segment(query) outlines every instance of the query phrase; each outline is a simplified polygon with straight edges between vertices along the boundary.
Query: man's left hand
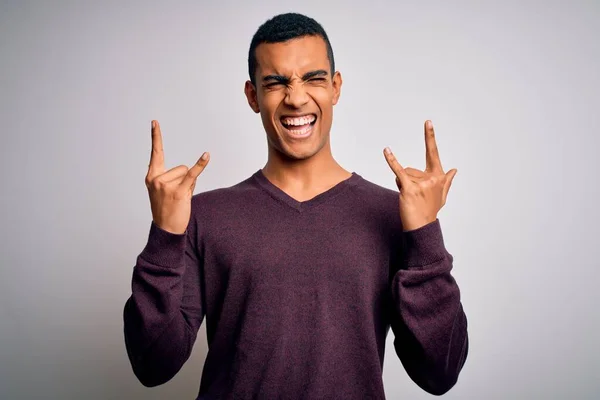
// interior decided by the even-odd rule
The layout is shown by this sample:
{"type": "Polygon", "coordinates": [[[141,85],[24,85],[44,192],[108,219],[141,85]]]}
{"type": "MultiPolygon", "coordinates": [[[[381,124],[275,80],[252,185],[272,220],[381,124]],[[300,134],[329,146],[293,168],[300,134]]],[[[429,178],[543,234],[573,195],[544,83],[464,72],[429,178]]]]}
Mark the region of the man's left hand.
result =
{"type": "Polygon", "coordinates": [[[426,167],[424,171],[412,168],[404,168],[397,160],[389,148],[384,149],[384,155],[388,164],[396,176],[396,183],[400,192],[400,215],[404,231],[415,230],[436,220],[438,212],[444,205],[453,179],[457,172],[456,168],[444,173],[441,163],[432,124],[429,120],[425,122],[426,167]]]}

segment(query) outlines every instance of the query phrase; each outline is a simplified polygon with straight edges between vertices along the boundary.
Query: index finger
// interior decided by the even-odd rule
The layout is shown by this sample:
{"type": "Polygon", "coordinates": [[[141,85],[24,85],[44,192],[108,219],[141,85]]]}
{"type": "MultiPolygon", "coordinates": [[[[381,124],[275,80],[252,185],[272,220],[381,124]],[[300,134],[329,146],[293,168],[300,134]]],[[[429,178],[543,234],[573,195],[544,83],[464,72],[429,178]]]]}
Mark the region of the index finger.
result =
{"type": "Polygon", "coordinates": [[[164,159],[163,144],[161,132],[159,122],[154,120],[152,122],[151,136],[152,134],[152,147],[149,167],[151,174],[159,174],[163,172],[164,168],[164,159]]]}
{"type": "Polygon", "coordinates": [[[437,145],[435,138],[435,134],[432,122],[430,120],[426,120],[424,129],[425,133],[426,157],[426,167],[427,171],[442,171],[442,167],[437,145]]]}

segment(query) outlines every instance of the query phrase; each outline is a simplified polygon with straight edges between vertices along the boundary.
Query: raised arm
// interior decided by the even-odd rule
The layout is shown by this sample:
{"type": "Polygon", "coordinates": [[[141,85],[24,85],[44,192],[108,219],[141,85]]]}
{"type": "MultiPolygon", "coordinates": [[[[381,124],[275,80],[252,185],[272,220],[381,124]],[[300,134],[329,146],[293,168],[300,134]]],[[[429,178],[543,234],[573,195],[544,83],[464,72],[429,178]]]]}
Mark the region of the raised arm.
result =
{"type": "Polygon", "coordinates": [[[153,218],[146,246],[137,258],[132,277],[132,293],[124,307],[124,332],[126,348],[134,373],[144,386],[156,386],[167,382],[178,372],[189,357],[204,315],[202,296],[203,281],[201,260],[196,250],[197,234],[195,223],[190,223],[191,213],[191,200],[196,180],[208,162],[208,153],[204,154],[192,168],[180,166],[165,172],[161,132],[157,121],[152,122],[152,153],[146,183],[149,193],[153,218]]]}
{"type": "Polygon", "coordinates": [[[411,379],[427,392],[437,395],[443,394],[453,387],[466,360],[468,348],[467,319],[462,306],[459,287],[451,274],[454,259],[445,247],[439,220],[436,215],[444,205],[453,179],[456,174],[456,169],[444,172],[441,163],[431,121],[425,122],[426,167],[425,171],[402,167],[389,148],[384,151],[387,162],[394,173],[399,190],[399,212],[402,225],[400,234],[395,243],[397,256],[394,261],[391,288],[393,309],[392,313],[392,329],[395,335],[395,350],[411,379]]]}

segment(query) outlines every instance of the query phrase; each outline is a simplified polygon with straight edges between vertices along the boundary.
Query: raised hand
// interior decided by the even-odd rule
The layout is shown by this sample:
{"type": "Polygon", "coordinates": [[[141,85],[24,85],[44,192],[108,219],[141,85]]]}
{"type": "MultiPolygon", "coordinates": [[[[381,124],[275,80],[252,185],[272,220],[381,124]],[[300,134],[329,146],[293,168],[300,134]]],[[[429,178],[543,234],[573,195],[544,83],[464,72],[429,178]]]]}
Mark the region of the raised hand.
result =
{"type": "Polygon", "coordinates": [[[425,123],[426,167],[425,171],[412,168],[403,168],[389,148],[384,149],[384,155],[388,164],[396,176],[396,183],[400,191],[400,215],[404,231],[415,230],[436,220],[439,210],[445,205],[448,192],[457,170],[453,169],[445,173],[441,164],[432,123],[428,119],[425,123]]]}
{"type": "Polygon", "coordinates": [[[164,230],[176,234],[184,234],[187,228],[191,213],[191,201],[197,178],[202,172],[208,163],[209,159],[209,153],[204,152],[195,165],[188,169],[185,165],[175,167],[165,172],[162,136],[158,121],[152,121],[152,148],[149,168],[145,180],[149,194],[153,219],[154,223],[164,230]]]}

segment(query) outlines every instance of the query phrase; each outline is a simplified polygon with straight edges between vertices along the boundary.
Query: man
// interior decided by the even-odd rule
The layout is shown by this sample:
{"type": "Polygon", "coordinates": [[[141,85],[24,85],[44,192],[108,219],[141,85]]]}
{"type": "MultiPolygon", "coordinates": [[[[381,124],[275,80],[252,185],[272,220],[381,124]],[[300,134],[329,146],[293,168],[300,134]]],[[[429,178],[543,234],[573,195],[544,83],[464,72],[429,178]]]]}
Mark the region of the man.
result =
{"type": "Polygon", "coordinates": [[[456,170],[443,172],[430,121],[425,123],[426,171],[402,167],[388,149],[383,154],[395,175],[399,192],[380,187],[341,167],[332,156],[329,138],[333,109],[339,98],[343,79],[336,69],[329,39],[320,24],[305,16],[293,13],[276,16],[259,27],[251,43],[249,54],[249,79],[244,88],[251,109],[261,116],[269,148],[267,164],[238,185],[193,195],[196,180],[208,163],[208,152],[191,168],[180,166],[165,172],[160,125],[152,121],[152,154],[146,179],[153,217],[147,244],[133,269],[132,294],[124,308],[126,348],[135,374],[145,386],[157,386],[171,379],[188,359],[201,323],[206,316],[208,349],[197,399],[385,399],[382,376],[386,335],[391,327],[395,336],[394,349],[412,380],[426,391],[439,396],[452,388],[466,359],[468,346],[467,321],[460,300],[460,291],[451,273],[453,258],[445,249],[437,213],[443,205],[456,170]]]}

